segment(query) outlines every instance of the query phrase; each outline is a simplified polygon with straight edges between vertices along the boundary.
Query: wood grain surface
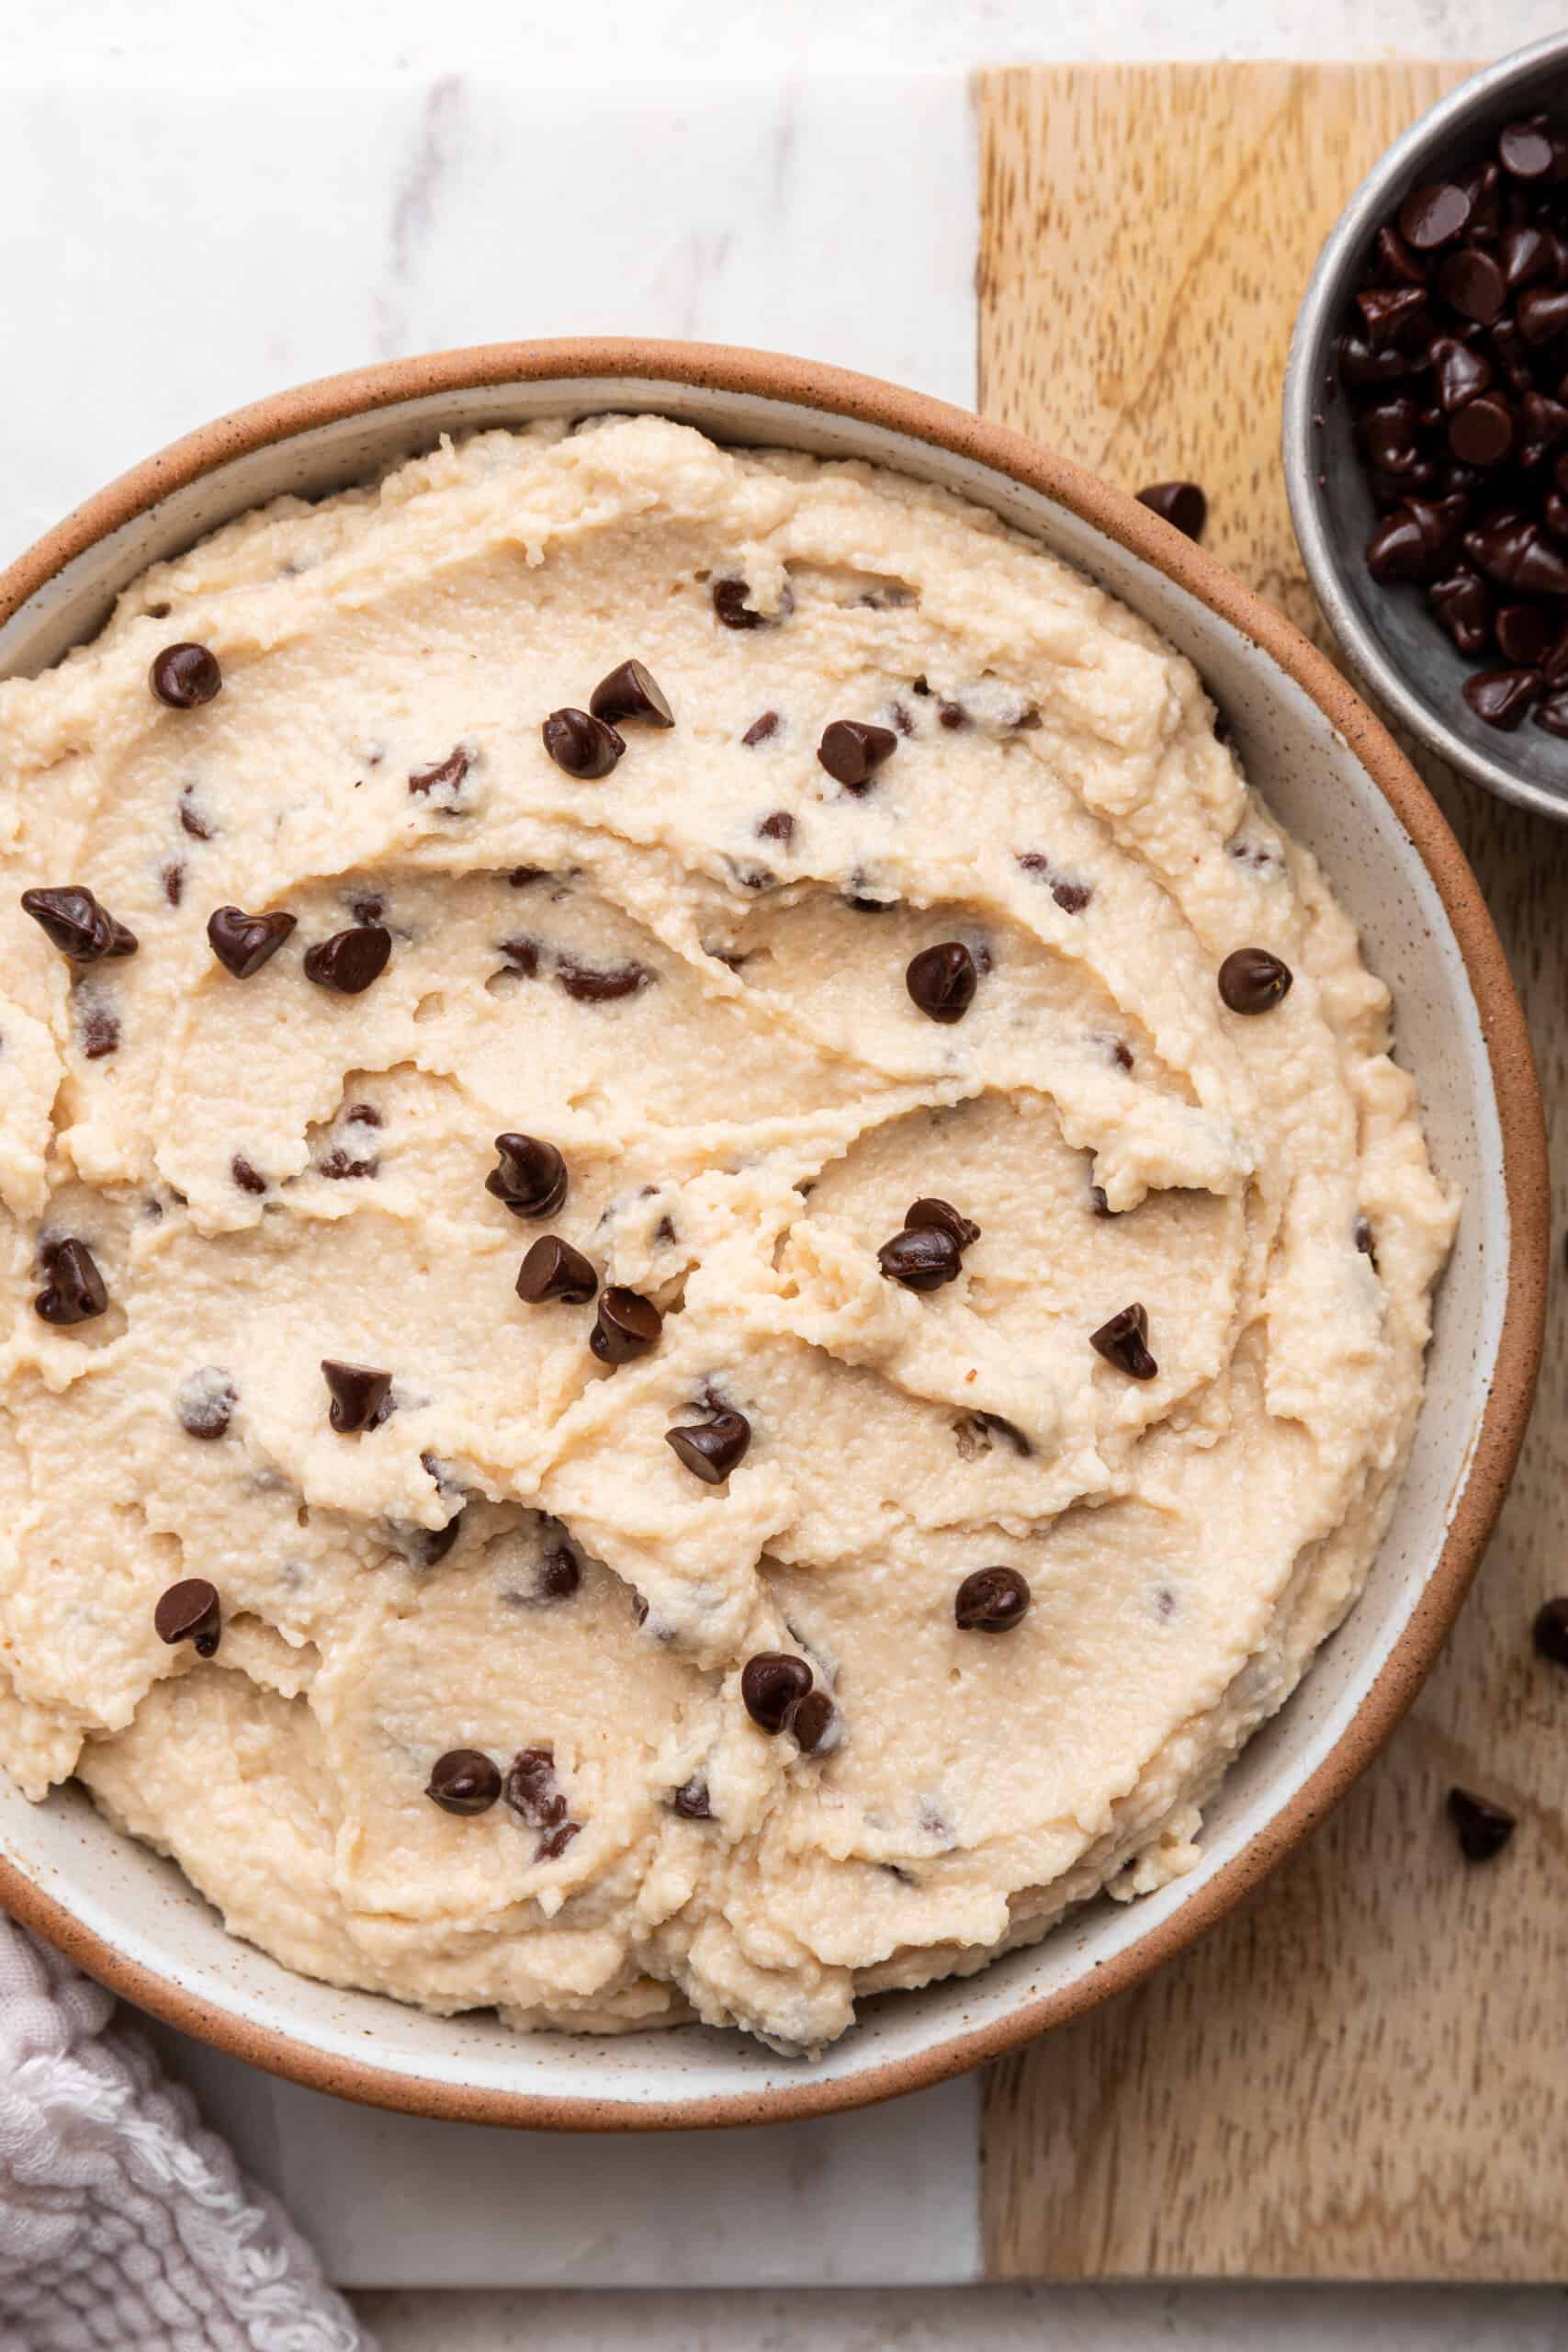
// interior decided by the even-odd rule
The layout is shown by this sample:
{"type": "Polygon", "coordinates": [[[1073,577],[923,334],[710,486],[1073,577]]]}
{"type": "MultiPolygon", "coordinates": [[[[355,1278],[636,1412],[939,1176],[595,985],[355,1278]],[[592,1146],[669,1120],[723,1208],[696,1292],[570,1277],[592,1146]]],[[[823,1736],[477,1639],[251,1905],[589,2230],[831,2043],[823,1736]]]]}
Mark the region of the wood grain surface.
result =
{"type": "MultiPolygon", "coordinates": [[[[984,2219],[992,2277],[1218,2276],[1568,2280],[1568,1677],[1534,1660],[1528,1635],[1537,1603],[1568,1586],[1568,1354],[1560,1299],[1553,1302],[1536,1418],[1503,1522],[1454,1636],[1416,1710],[1328,1824],[1237,1913],[1153,1982],[990,2071],[984,2106],[984,2219]],[[1453,1781],[1498,1794],[1521,1818],[1509,1851],[1483,1870],[1461,1862],[1442,1814],[1453,1781]]],[[[1396,63],[1350,69],[1243,66],[1021,70],[983,76],[976,86],[982,141],[981,407],[1127,486],[1185,475],[1210,492],[1209,546],[1325,643],[1291,531],[1278,458],[1280,379],[1292,314],[1322,239],[1363,170],[1465,68],[1396,63]]],[[[1481,877],[1526,1000],[1547,1096],[1555,1166],[1568,1145],[1568,831],[1505,808],[1423,763],[1481,877]]]]}

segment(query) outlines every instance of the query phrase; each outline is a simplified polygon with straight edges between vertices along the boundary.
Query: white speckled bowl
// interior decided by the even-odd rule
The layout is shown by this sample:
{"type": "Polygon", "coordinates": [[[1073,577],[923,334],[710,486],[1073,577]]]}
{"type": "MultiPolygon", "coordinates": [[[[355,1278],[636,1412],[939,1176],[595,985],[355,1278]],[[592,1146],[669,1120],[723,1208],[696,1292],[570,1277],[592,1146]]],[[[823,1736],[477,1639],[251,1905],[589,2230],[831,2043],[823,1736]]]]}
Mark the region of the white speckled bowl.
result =
{"type": "Polygon", "coordinates": [[[1138,1980],[1228,1910],[1323,1815],[1384,1739],[1428,1670],[1476,1566],[1524,1432],[1540,1342],[1548,1227],[1540,1102],[1520,1009],[1475,882],[1437,808],[1382,728],[1292,628],[1145,508],[1011,433],[887,384],[767,355],[686,345],[600,342],[490,347],[389,365],[274,398],[201,430],[93,499],[0,577],[0,673],[40,669],[100,626],[115,593],[141,571],[254,503],[285,491],[314,495],[371,474],[448,432],[568,413],[651,409],[694,423],[720,438],[866,458],[961,491],[1097,577],[1191,656],[1233,723],[1245,763],[1288,826],[1316,851],[1398,1001],[1399,1053],[1417,1075],[1437,1168],[1466,1195],[1457,1247],[1443,1283],[1415,1455],[1390,1532],[1364,1595],[1287,1708],[1247,1746],[1208,1813],[1199,1869],[1128,1906],[1103,1900],[981,1973],[865,2004],[860,2024],[818,2064],[786,2062],[738,2036],[693,2028],[618,2038],[511,2035],[483,2013],[443,2020],[372,1995],[335,1990],[294,1974],[234,1938],[173,1866],[110,1829],[73,1789],[37,1808],[0,1787],[0,1894],[8,1908],[135,2002],[242,2056],[310,2085],[398,2109],[464,2119],[568,2128],[706,2125],[817,2114],[919,2086],[996,2055],[1138,1980]]]}

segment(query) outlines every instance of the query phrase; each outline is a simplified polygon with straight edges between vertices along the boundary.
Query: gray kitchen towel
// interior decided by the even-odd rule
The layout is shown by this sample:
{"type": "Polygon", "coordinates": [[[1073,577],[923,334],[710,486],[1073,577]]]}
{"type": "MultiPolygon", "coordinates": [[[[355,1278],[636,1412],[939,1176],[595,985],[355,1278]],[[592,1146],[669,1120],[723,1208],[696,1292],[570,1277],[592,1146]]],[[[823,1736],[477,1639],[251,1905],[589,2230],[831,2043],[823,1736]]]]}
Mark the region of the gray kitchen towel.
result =
{"type": "Polygon", "coordinates": [[[189,2094],[170,2082],[141,2035],[116,2015],[113,1996],[0,1915],[0,2352],[375,2352],[346,2304],[325,2283],[317,2259],[273,2199],[243,2179],[225,2143],[202,2126],[189,2094]]]}

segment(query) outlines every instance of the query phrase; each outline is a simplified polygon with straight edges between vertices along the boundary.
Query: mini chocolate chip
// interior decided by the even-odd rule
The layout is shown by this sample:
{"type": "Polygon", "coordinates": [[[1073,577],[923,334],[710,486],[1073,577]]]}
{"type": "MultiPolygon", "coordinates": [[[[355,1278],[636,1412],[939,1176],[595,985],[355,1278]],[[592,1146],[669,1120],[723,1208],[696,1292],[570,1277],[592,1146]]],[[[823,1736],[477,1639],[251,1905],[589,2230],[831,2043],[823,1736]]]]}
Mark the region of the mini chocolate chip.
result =
{"type": "Polygon", "coordinates": [[[1262,948],[1245,947],[1234,951],[1224,959],[1217,976],[1218,991],[1224,1005],[1235,1013],[1256,1016],[1272,1010],[1284,999],[1292,986],[1293,974],[1281,959],[1262,948]]]}
{"type": "Polygon", "coordinates": [[[237,979],[249,979],[274,956],[295,929],[297,918],[284,911],[257,915],[247,914],[238,908],[228,904],[216,910],[209,920],[206,931],[215,956],[237,979]]]}
{"type": "Polygon", "coordinates": [[[221,1631],[220,1600],[214,1586],[203,1577],[194,1577],[179,1580],[161,1594],[153,1611],[154,1629],[160,1639],[171,1646],[190,1639],[199,1657],[210,1657],[219,1646],[221,1631]]]}
{"type": "Polygon", "coordinates": [[[969,713],[962,704],[955,700],[942,700],[939,702],[938,714],[939,725],[950,731],[958,731],[969,725],[969,713]]]}
{"type": "Polygon", "coordinates": [[[228,1431],[238,1399],[238,1393],[231,1375],[216,1367],[205,1367],[188,1375],[175,1394],[175,1412],[181,1426],[191,1437],[205,1441],[218,1441],[228,1431]]]}
{"type": "Polygon", "coordinates": [[[243,1155],[234,1154],[231,1161],[231,1179],[239,1189],[253,1195],[264,1194],[267,1190],[267,1180],[243,1155]]]}
{"type": "Polygon", "coordinates": [[[337,933],[309,949],[302,961],[306,978],[318,985],[341,994],[356,995],[367,989],[385,969],[391,952],[391,933],[378,922],[367,922],[337,933]]]}
{"type": "Polygon", "coordinates": [[[813,1687],[812,1670],[803,1658],[783,1653],[760,1653],[748,1660],[741,1672],[741,1699],[750,1716],[764,1732],[775,1736],[785,1729],[793,1710],[813,1687]]]}
{"type": "Polygon", "coordinates": [[[670,1807],[679,1816],[691,1821],[705,1821],[713,1818],[709,1792],[706,1781],[699,1775],[694,1775],[671,1793],[670,1807]]]}
{"type": "Polygon", "coordinates": [[[555,976],[558,984],[573,1001],[588,1003],[604,1003],[635,995],[653,981],[655,975],[638,961],[629,959],[616,966],[596,967],[584,965],[563,953],[557,957],[555,976]]]}
{"type": "Polygon", "coordinates": [[[491,1757],[472,1748],[459,1748],[445,1753],[434,1763],[424,1793],[446,1813],[463,1816],[477,1815],[491,1808],[501,1795],[502,1776],[491,1757]]]}
{"type": "Polygon", "coordinates": [[[48,1284],[35,1297],[35,1310],[41,1319],[55,1327],[68,1327],[95,1318],[105,1311],[108,1301],[106,1284],[90,1250],[84,1241],[69,1238],[48,1245],[42,1252],[42,1263],[48,1284]]]}
{"type": "Polygon", "coordinates": [[[379,1162],[376,1158],[354,1158],[343,1148],[335,1148],[316,1163],[316,1173],[323,1179],[336,1181],[374,1179],[378,1173],[379,1162]]]}
{"type": "Polygon", "coordinates": [[[517,1295],[526,1303],[555,1301],[580,1306],[593,1296],[599,1282],[592,1263],[578,1250],[558,1236],[547,1235],[533,1243],[523,1261],[515,1283],[517,1295]]]}
{"type": "Polygon", "coordinates": [[[628,659],[607,674],[595,687],[590,698],[590,716],[610,724],[634,718],[649,720],[660,729],[673,728],[675,722],[671,705],[646,667],[638,661],[628,659]]]}
{"type": "Polygon", "coordinates": [[[208,648],[194,642],[180,642],[164,649],[153,660],[148,678],[152,694],[162,702],[172,708],[189,708],[211,702],[220,691],[223,681],[219,661],[208,648]]]}
{"type": "Polygon", "coordinates": [[[842,1737],[842,1719],[830,1696],[820,1689],[814,1689],[797,1702],[790,1713],[786,1726],[805,1755],[828,1755],[838,1747],[842,1737]]]}
{"type": "Polygon", "coordinates": [[[136,954],[138,945],[137,937],[103,909],[90,889],[74,886],[53,888],[31,888],[21,893],[20,904],[60,952],[72,961],[84,966],[136,954]]]}
{"type": "Polygon", "coordinates": [[[912,1203],[906,1214],[905,1226],[907,1229],[936,1228],[946,1232],[962,1251],[981,1237],[981,1229],[978,1225],[961,1215],[952,1204],[938,1196],[921,1196],[912,1203]]]}
{"type": "Polygon", "coordinates": [[[460,744],[441,761],[411,772],[407,777],[410,795],[429,795],[437,791],[456,793],[468,773],[471,763],[470,753],[460,744]]]}
{"type": "Polygon", "coordinates": [[[509,1131],[493,1138],[499,1165],[485,1177],[486,1189],[517,1216],[531,1219],[556,1214],[566,1198],[570,1181],[565,1161],[558,1148],[544,1139],[509,1131]]]}
{"type": "MultiPolygon", "coordinates": [[[[1472,245],[1447,254],[1439,266],[1436,278],[1437,290],[1450,307],[1466,318],[1482,325],[1492,325],[1503,310],[1506,290],[1502,270],[1491,254],[1472,245]]],[[[1418,308],[1423,300],[1416,289],[1409,289],[1418,308]]],[[[1369,297],[1360,297],[1363,311],[1369,297]]]]}
{"type": "Polygon", "coordinates": [[[558,1545],[546,1552],[539,1562],[536,1578],[538,1595],[541,1600],[554,1602],[567,1600],[577,1592],[581,1583],[581,1566],[576,1555],[567,1545],[558,1545]]]}
{"type": "Polygon", "coordinates": [[[166,901],[172,907],[177,908],[182,902],[186,872],[185,864],[176,860],[168,860],[161,867],[161,879],[166,901]]]}
{"type": "Polygon", "coordinates": [[[196,805],[189,788],[182,795],[178,804],[178,814],[181,826],[186,834],[197,840],[207,841],[212,839],[214,830],[211,824],[196,805]]]}
{"type": "Polygon", "coordinates": [[[990,1633],[1010,1631],[1021,1623],[1030,1606],[1031,1588],[1022,1574],[1005,1565],[976,1570],[964,1578],[954,1597],[954,1620],[959,1630],[977,1630],[990,1633]]]}
{"type": "Polygon", "coordinates": [[[819,763],[832,778],[851,792],[859,793],[868,789],[873,775],[897,749],[898,738],[892,729],[842,718],[829,723],[823,732],[817,753],[819,763]]]}
{"type": "Polygon", "coordinates": [[[923,1293],[932,1291],[954,1280],[961,1271],[961,1249],[952,1234],[937,1225],[901,1231],[878,1249],[877,1258],[884,1277],[897,1282],[908,1290],[923,1293]]]}
{"type": "Polygon", "coordinates": [[[546,1744],[518,1750],[506,1775],[504,1792],[507,1804],[533,1827],[543,1829],[556,1828],[567,1819],[568,1803],[555,1774],[553,1748],[546,1744]]]}
{"type": "Polygon", "coordinates": [[[1103,1359],[1133,1378],[1145,1381],[1156,1378],[1158,1367],[1146,1344],[1149,1328],[1146,1311],[1141,1304],[1135,1303],[1120,1311],[1091,1335],[1089,1343],[1103,1359]]]}
{"type": "Polygon", "coordinates": [[[749,583],[744,579],[729,578],[716,582],[712,588],[712,605],[716,618],[726,628],[736,630],[752,630],[767,626],[767,616],[750,607],[747,601],[750,592],[749,583]]]}
{"type": "Polygon", "coordinates": [[[1145,487],[1135,493],[1137,500],[1195,542],[1201,538],[1207,520],[1207,499],[1201,486],[1190,481],[1178,481],[1162,482],[1145,487]]]}
{"type": "Polygon", "coordinates": [[[1400,232],[1406,243],[1418,254],[1429,253],[1460,236],[1471,217],[1471,199],[1464,190],[1450,183],[1436,183],[1418,188],[1406,198],[1398,217],[1400,232]]]}
{"type": "Polygon", "coordinates": [[[1568,1595],[1549,1600],[1540,1608],[1533,1623],[1532,1639],[1534,1649],[1540,1657],[1558,1666],[1568,1668],[1568,1595]]]}
{"type": "Polygon", "coordinates": [[[662,1327],[662,1314],[651,1301],[625,1286],[609,1285],[600,1295],[597,1317],[589,1343],[592,1351],[601,1363],[617,1366],[650,1352],[658,1343],[662,1327]]]}
{"type": "Polygon", "coordinates": [[[1517,1826],[1515,1815],[1492,1801],[1457,1786],[1450,1789],[1447,1802],[1448,1813],[1456,1831],[1461,1853],[1468,1862],[1483,1862],[1495,1858],[1508,1843],[1517,1826]]]}
{"type": "Polygon", "coordinates": [[[787,843],[792,840],[795,831],[795,819],[788,810],[775,810],[759,820],[755,829],[759,837],[787,843]]]}
{"type": "Polygon", "coordinates": [[[1513,177],[1529,181],[1543,178],[1552,170],[1554,159],[1551,139],[1540,125],[1529,121],[1506,125],[1498,137],[1498,157],[1504,169],[1513,177]]]}
{"type": "Polygon", "coordinates": [[[117,1051],[121,1040],[120,1022],[115,1013],[101,1005],[85,1010],[81,1024],[81,1044],[85,1059],[93,1060],[104,1058],[117,1051]]]}
{"type": "Polygon", "coordinates": [[[1032,1456],[1034,1449],[1028,1436],[1012,1422],[1000,1415],[983,1410],[977,1410],[966,1418],[985,1433],[1003,1438],[1020,1457],[1026,1458],[1032,1456]]]}
{"type": "Polygon", "coordinates": [[[320,1366],[330,1393],[329,1420],[333,1430],[344,1434],[357,1433],[375,1427],[385,1418],[392,1384],[391,1374],[356,1364],[322,1359],[320,1366]]]}
{"type": "Polygon", "coordinates": [[[380,922],[385,910],[385,902],[381,894],[359,894],[348,900],[350,911],[355,925],[372,926],[380,922]]]}
{"type": "Polygon", "coordinates": [[[778,730],[780,724],[779,714],[773,710],[768,710],[760,715],[746,730],[740,739],[743,746],[754,748],[773,738],[778,730]]]}
{"type": "Polygon", "coordinates": [[[666,1441],[683,1465],[707,1485],[721,1485],[744,1458],[751,1440],[751,1426],[747,1417],[737,1411],[726,1408],[705,1423],[677,1427],[666,1431],[666,1441]]]}
{"type": "Polygon", "coordinates": [[[582,710],[565,707],[551,713],[543,723],[541,732],[545,749],[554,763],[568,775],[581,781],[601,780],[611,773],[626,749],[624,741],[615,729],[582,710]]]}
{"type": "Polygon", "coordinates": [[[1541,691],[1544,682],[1539,670],[1515,668],[1495,670],[1475,673],[1463,682],[1462,692],[1472,711],[1486,723],[1504,731],[1515,731],[1541,691]]]}
{"type": "Polygon", "coordinates": [[[511,968],[524,978],[531,978],[537,976],[541,958],[539,942],[526,936],[515,936],[499,942],[498,946],[511,968]]]}
{"type": "Polygon", "coordinates": [[[962,1019],[971,1005],[977,988],[977,971],[974,956],[966,944],[949,941],[925,948],[911,959],[906,972],[907,990],[915,1006],[931,1021],[951,1025],[962,1019]]]}
{"type": "Polygon", "coordinates": [[[568,1819],[541,1838],[536,1849],[534,1860],[536,1863],[558,1860],[570,1845],[581,1832],[581,1824],[568,1819]]]}

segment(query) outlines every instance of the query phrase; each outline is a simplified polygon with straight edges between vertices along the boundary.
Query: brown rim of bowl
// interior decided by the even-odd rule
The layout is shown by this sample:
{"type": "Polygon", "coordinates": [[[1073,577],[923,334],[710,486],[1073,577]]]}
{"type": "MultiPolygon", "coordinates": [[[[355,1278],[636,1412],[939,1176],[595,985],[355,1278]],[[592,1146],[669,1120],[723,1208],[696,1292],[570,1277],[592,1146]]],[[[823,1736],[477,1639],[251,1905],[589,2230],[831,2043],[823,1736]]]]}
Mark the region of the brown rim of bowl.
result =
{"type": "Polygon", "coordinates": [[[1195,595],[1271,657],[1344,737],[1394,810],[1438,892],[1461,948],[1482,1024],[1498,1109],[1510,1229],[1507,1295],[1494,1380],[1440,1555],[1404,1633],[1336,1746],[1285,1806],[1231,1862],[1143,1939],[1075,1984],[912,2057],[885,2062],[858,2075],[644,2105],[610,2098],[573,2098],[442,2083],[321,2052],[274,2029],[254,2026],[120,1955],[6,1860],[0,1859],[0,1904],[97,1979],[139,2007],[243,2060],[310,2087],[388,2109],[446,2120],[569,2131],[698,2128],[811,2118],[901,2095],[1001,2056],[1138,1983],[1218,1922],[1327,1814],[1382,1746],[1418,1691],[1465,1597],[1510,1480],[1528,1419],[1542,1342],[1551,1216],[1542,1104],[1522,1010],[1478,884],[1438,808],[1384,727],[1296,628],[1210,557],[1134,499],[1010,429],[893,384],[815,362],[744,348],[635,338],[592,338],[475,346],[378,365],[283,391],[211,422],[141,463],[86,502],[0,574],[0,623],[83,551],[162,499],[238,458],[345,417],[436,394],[513,381],[618,377],[761,396],[889,428],[915,441],[978,461],[1061,505],[1195,595]]]}

